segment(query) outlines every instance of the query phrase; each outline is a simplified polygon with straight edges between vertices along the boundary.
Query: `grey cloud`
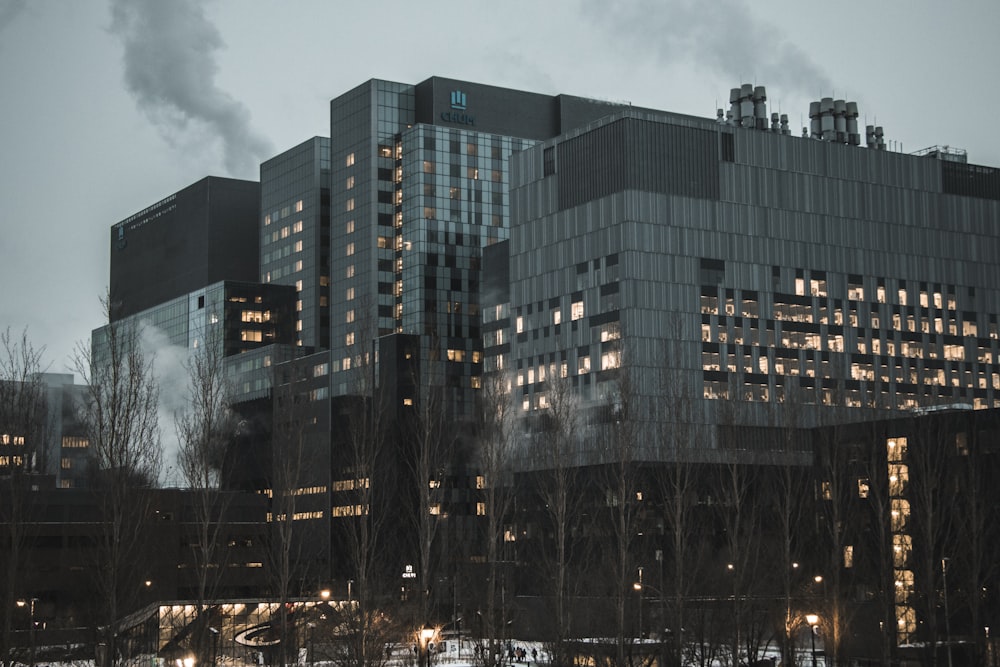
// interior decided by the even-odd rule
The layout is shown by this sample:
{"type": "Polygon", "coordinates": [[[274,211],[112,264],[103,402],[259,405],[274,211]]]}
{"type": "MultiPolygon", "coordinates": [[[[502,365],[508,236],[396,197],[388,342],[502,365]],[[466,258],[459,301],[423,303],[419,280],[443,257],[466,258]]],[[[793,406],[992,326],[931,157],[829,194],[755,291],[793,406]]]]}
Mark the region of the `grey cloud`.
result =
{"type": "Polygon", "coordinates": [[[225,167],[232,176],[256,177],[259,162],[273,154],[270,143],[251,129],[249,112],[245,106],[217,87],[215,80],[218,69],[214,54],[225,45],[218,30],[206,17],[201,3],[196,0],[113,0],[111,32],[120,39],[124,47],[125,84],[140,109],[155,123],[169,142],[176,143],[189,137],[191,121],[203,123],[208,131],[221,141],[225,167]]]}
{"type": "Polygon", "coordinates": [[[24,10],[27,5],[27,0],[0,0],[0,33],[9,27],[24,10]]]}
{"type": "MultiPolygon", "coordinates": [[[[777,87],[788,94],[797,93],[810,97],[832,89],[827,75],[797,45],[790,41],[775,27],[757,18],[744,3],[737,0],[714,0],[708,3],[697,0],[642,0],[610,3],[605,0],[582,0],[584,15],[607,32],[613,40],[630,48],[650,49],[660,63],[668,65],[690,62],[709,68],[727,77],[733,88],[746,81],[777,87]]],[[[642,54],[630,53],[634,58],[642,54]]]]}

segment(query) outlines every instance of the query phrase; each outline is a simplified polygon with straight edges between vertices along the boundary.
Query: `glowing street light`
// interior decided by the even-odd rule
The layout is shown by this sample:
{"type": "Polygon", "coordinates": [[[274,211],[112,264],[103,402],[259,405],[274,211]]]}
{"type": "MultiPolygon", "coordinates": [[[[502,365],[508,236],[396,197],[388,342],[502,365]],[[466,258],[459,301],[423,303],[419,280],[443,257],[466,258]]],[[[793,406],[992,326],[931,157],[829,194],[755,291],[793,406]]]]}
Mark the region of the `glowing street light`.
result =
{"type": "Polygon", "coordinates": [[[806,614],[806,620],[811,629],[811,644],[812,666],[816,667],[817,663],[816,654],[815,639],[818,629],[819,616],[816,614],[806,614]]]}

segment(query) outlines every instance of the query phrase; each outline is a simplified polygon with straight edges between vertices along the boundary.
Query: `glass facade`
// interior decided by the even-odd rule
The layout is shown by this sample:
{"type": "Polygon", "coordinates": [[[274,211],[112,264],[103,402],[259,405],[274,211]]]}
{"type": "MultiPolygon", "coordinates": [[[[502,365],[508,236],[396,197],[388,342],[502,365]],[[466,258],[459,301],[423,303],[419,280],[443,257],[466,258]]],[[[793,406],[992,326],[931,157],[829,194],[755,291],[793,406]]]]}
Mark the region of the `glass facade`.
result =
{"type": "Polygon", "coordinates": [[[470,415],[481,372],[482,351],[480,293],[482,248],[506,238],[510,215],[508,187],[510,155],[533,141],[450,126],[416,123],[416,100],[414,86],[374,80],[332,102],[331,255],[331,291],[338,306],[331,311],[332,382],[334,394],[351,393],[349,371],[368,357],[372,338],[395,333],[419,335],[423,383],[448,388],[449,403],[457,415],[470,415]]]}
{"type": "Polygon", "coordinates": [[[296,309],[296,344],[309,350],[329,349],[330,295],[330,218],[329,214],[330,140],[323,137],[315,137],[263,163],[261,170],[260,282],[294,286],[297,290],[296,309]]]}

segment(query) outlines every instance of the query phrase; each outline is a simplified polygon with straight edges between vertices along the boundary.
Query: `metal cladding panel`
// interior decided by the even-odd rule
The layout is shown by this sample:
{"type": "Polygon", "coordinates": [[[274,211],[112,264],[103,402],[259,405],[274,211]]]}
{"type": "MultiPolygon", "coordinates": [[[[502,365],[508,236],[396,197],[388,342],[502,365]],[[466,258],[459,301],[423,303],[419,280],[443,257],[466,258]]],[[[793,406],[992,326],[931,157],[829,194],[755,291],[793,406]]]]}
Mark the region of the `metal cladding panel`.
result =
{"type": "Polygon", "coordinates": [[[624,190],[636,190],[708,199],[719,199],[719,149],[718,132],[630,118],[623,118],[572,138],[558,145],[559,183],[559,209],[565,209],[624,190]]]}

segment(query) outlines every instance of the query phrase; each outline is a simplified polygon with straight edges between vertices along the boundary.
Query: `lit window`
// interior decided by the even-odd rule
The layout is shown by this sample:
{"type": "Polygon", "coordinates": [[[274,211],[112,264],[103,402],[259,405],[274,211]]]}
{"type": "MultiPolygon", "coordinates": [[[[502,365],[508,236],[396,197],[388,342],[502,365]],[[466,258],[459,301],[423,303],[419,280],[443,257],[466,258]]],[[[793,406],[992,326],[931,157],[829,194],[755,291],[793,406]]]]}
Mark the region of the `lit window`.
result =
{"type": "Polygon", "coordinates": [[[584,303],[581,299],[581,301],[572,302],[571,311],[571,317],[574,321],[582,319],[584,316],[584,303]]]}
{"type": "Polygon", "coordinates": [[[423,171],[426,173],[434,173],[434,162],[425,160],[423,163],[423,171]]]}
{"type": "Polygon", "coordinates": [[[523,332],[524,328],[523,316],[517,316],[516,321],[516,332],[519,333],[523,332]]]}
{"type": "Polygon", "coordinates": [[[295,242],[294,247],[294,252],[301,252],[303,249],[303,240],[299,240],[295,242]]]}
{"type": "Polygon", "coordinates": [[[866,478],[858,479],[858,497],[863,499],[868,498],[869,494],[869,480],[866,478]]]}
{"type": "Polygon", "coordinates": [[[351,152],[353,153],[348,153],[345,159],[345,166],[353,166],[355,163],[355,153],[351,152]]]}
{"type": "Polygon", "coordinates": [[[349,198],[346,202],[345,206],[345,210],[348,211],[353,211],[355,207],[355,202],[354,198],[349,198]]]}
{"type": "Polygon", "coordinates": [[[295,287],[297,291],[301,292],[303,288],[303,280],[299,280],[295,282],[295,287]]]}
{"type": "Polygon", "coordinates": [[[346,289],[345,295],[345,299],[349,301],[354,299],[355,297],[355,289],[352,287],[350,287],[346,289]]]}
{"type": "Polygon", "coordinates": [[[345,315],[345,321],[348,323],[353,323],[355,320],[355,312],[352,308],[352,310],[348,310],[345,315]]]}
{"type": "Polygon", "coordinates": [[[345,337],[345,345],[349,346],[354,345],[355,336],[353,332],[348,332],[345,337]]]}
{"type": "Polygon", "coordinates": [[[283,238],[287,238],[290,234],[290,228],[289,226],[285,226],[281,228],[280,233],[280,238],[285,239],[283,238]]]}
{"type": "Polygon", "coordinates": [[[377,247],[381,249],[386,249],[392,247],[391,242],[389,238],[384,236],[377,236],[377,247]]]}
{"type": "Polygon", "coordinates": [[[355,246],[353,242],[352,243],[348,243],[345,249],[345,252],[346,256],[351,256],[354,254],[355,250],[355,246]]]}
{"type": "Polygon", "coordinates": [[[303,303],[301,299],[296,301],[296,310],[297,312],[301,312],[303,308],[303,303]]]}
{"type": "Polygon", "coordinates": [[[303,209],[303,200],[299,200],[295,203],[294,207],[294,211],[297,212],[301,212],[303,209]]]}
{"type": "Polygon", "coordinates": [[[264,216],[264,225],[267,226],[271,224],[271,216],[272,215],[268,214],[264,216]]]}
{"type": "Polygon", "coordinates": [[[559,325],[561,322],[561,309],[556,309],[552,311],[552,320],[554,325],[559,325]]]}
{"type": "Polygon", "coordinates": [[[353,176],[349,176],[346,180],[345,185],[345,189],[349,190],[354,188],[355,184],[355,177],[353,176]]]}
{"type": "Polygon", "coordinates": [[[852,568],[853,566],[854,554],[852,545],[845,545],[843,552],[843,564],[844,568],[852,568]]]}
{"type": "Polygon", "coordinates": [[[354,277],[355,273],[355,265],[351,264],[346,267],[346,278],[350,278],[354,277]]]}
{"type": "Polygon", "coordinates": [[[589,355],[585,356],[578,357],[578,374],[585,374],[590,372],[591,368],[590,359],[589,355]]]}
{"type": "Polygon", "coordinates": [[[262,342],[262,332],[260,331],[245,330],[241,332],[241,340],[245,342],[262,342]]]}
{"type": "Polygon", "coordinates": [[[61,460],[61,468],[64,470],[68,470],[72,468],[72,459],[64,457],[61,460]]]}
{"type": "Polygon", "coordinates": [[[355,221],[353,220],[349,220],[346,224],[346,233],[350,234],[354,232],[355,230],[355,221]]]}
{"type": "Polygon", "coordinates": [[[601,369],[606,370],[618,368],[620,367],[620,354],[616,351],[602,353],[601,362],[601,369]]]}
{"type": "Polygon", "coordinates": [[[294,271],[297,272],[301,271],[303,267],[303,261],[301,260],[297,260],[294,264],[294,271]]]}

